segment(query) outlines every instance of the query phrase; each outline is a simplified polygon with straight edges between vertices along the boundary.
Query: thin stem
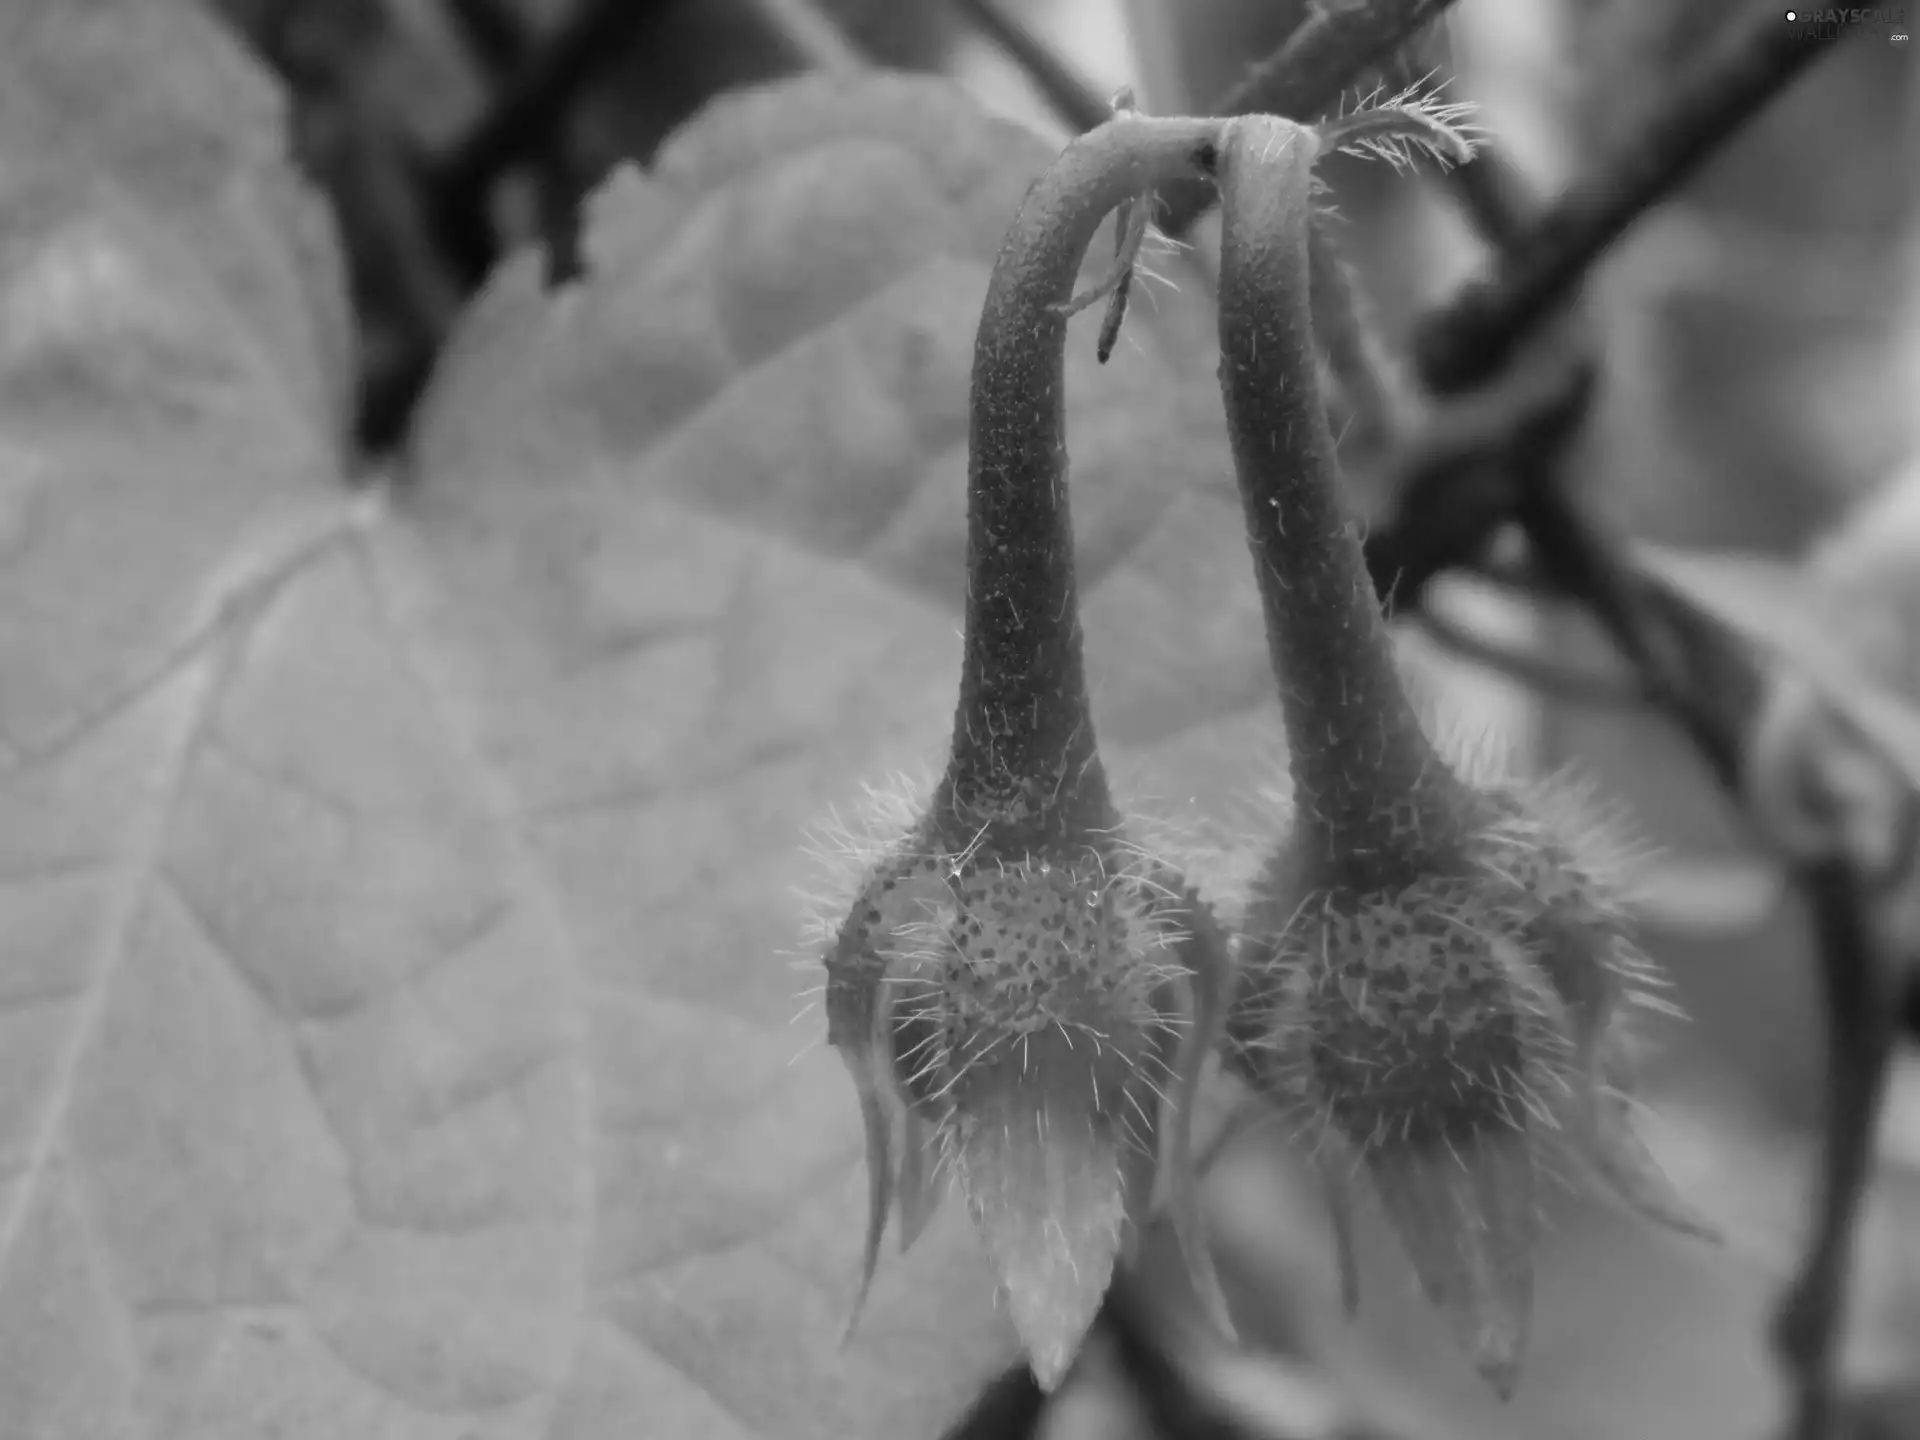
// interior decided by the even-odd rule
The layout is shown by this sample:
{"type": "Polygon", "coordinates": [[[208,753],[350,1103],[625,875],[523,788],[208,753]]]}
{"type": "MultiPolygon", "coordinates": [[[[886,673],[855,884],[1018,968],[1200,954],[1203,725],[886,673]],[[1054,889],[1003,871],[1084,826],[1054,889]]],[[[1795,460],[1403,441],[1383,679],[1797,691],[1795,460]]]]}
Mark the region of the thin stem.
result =
{"type": "Polygon", "coordinates": [[[1807,34],[1783,22],[1781,10],[1769,0],[1750,0],[1746,11],[1606,159],[1569,188],[1513,242],[1508,254],[1486,278],[1468,285],[1443,309],[1430,318],[1415,341],[1416,362],[1428,385],[1441,393],[1469,388],[1497,371],[1537,320],[1571,293],[1597,257],[1639,215],[1685,180],[1715,149],[1827,50],[1840,27],[1819,27],[1807,34]]]}
{"type": "Polygon", "coordinates": [[[1223,390],[1235,465],[1287,730],[1289,756],[1302,832],[1313,834],[1327,862],[1375,865],[1412,854],[1411,839],[1455,833],[1449,822],[1464,798],[1433,750],[1404,689],[1354,526],[1343,508],[1333,446],[1315,376],[1309,289],[1309,244],[1314,136],[1293,122],[1261,115],[1235,121],[1222,156],[1223,227],[1219,311],[1223,390]]]}
{"type": "Polygon", "coordinates": [[[1546,480],[1541,459],[1569,436],[1585,414],[1595,383],[1594,366],[1580,357],[1560,354],[1510,374],[1486,389],[1445,399],[1428,409],[1417,428],[1384,460],[1378,488],[1396,497],[1392,521],[1370,534],[1364,548],[1377,591],[1395,609],[1416,605],[1429,582],[1445,569],[1476,563],[1499,528],[1513,517],[1518,493],[1546,480]]]}
{"type": "Polygon", "coordinates": [[[1161,119],[1122,114],[1072,143],[1030,189],[999,253],[981,316],[972,376],[966,614],[963,667],[951,762],[939,800],[977,819],[1058,835],[1064,827],[1104,824],[1110,804],[1095,750],[1084,672],[1068,496],[1063,400],[1067,302],[1086,250],[1104,217],[1122,202],[1176,176],[1207,174],[1214,165],[1223,124],[1208,119],[1161,119]]]}
{"type": "Polygon", "coordinates": [[[1812,866],[1801,876],[1812,904],[1820,944],[1828,1026],[1828,1072],[1821,1174],[1812,1236],[1801,1267],[1776,1316],[1773,1340],[1797,1387],[1794,1440],[1825,1440],[1834,1406],[1834,1354],[1837,1334],[1844,1312],[1861,1202],[1872,1168],[1873,1146],[1897,1030],[1898,978],[1876,949],[1864,923],[1864,899],[1857,878],[1841,863],[1812,866]]]}

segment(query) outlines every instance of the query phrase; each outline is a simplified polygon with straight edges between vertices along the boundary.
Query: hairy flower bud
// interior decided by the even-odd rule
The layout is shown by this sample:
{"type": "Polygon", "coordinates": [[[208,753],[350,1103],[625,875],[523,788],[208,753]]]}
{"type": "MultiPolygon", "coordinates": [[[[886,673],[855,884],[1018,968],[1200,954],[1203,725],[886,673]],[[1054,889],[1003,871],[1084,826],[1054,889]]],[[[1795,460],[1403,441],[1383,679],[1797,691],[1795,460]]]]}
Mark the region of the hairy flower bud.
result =
{"type": "Polygon", "coordinates": [[[1530,1320],[1539,1188],[1565,1154],[1577,1155],[1646,1214],[1700,1231],[1625,1124],[1620,1015],[1651,996],[1649,967],[1630,940],[1619,904],[1544,811],[1501,782],[1475,784],[1434,745],[1408,697],[1343,499],[1314,368],[1309,289],[1314,133],[1272,116],[1237,120],[1222,151],[1221,378],[1250,543],[1287,730],[1295,819],[1255,885],[1241,958],[1248,976],[1229,1028],[1256,1083],[1294,1115],[1343,1196],[1349,1171],[1363,1170],[1434,1304],[1448,1316],[1476,1365],[1503,1397],[1515,1383],[1530,1320]]]}
{"type": "Polygon", "coordinates": [[[1540,1182],[1583,1170],[1647,1218],[1697,1236],[1714,1233],[1672,1188],[1627,1121],[1632,1012],[1670,1010],[1651,966],[1633,941],[1618,890],[1580,858],[1581,835],[1559,830],[1515,787],[1498,782],[1464,792],[1480,803],[1450,864],[1424,845],[1432,870],[1374,887],[1317,884],[1297,845],[1286,845],[1264,872],[1249,923],[1247,964],[1262,997],[1242,1008],[1235,1026],[1266,1089],[1286,1106],[1322,1163],[1365,1174],[1434,1304],[1450,1317],[1463,1346],[1502,1395],[1511,1391],[1526,1341],[1540,1182]]]}
{"type": "Polygon", "coordinates": [[[872,1279],[887,1215],[899,1206],[904,1248],[930,1210],[936,1186],[957,1181],[997,1273],[1037,1376],[1049,1388],[1063,1374],[1100,1303],[1115,1261],[1127,1254],[1145,1218],[1170,1122],[1163,1118],[1201,1001],[1195,974],[1219,948],[1196,898],[1173,888],[1174,874],[1124,841],[1117,827],[1009,855],[973,833],[922,822],[870,872],[826,951],[828,1034],[854,1077],[867,1137],[870,1208],[860,1297],[872,1279]]]}
{"type": "Polygon", "coordinates": [[[1204,1297],[1215,1297],[1185,1173],[1185,1106],[1165,1117],[1168,1095],[1187,1100],[1226,1000],[1226,952],[1205,908],[1177,873],[1125,840],[1096,748],[1081,651],[1064,449],[1064,345],[1073,279],[1103,216],[1163,180],[1207,169],[1223,122],[1123,116],[1072,143],[1030,190],[994,265],[977,337],[971,391],[966,615],[959,694],[947,767],[929,802],[871,869],[825,950],[829,1035],[854,1077],[867,1141],[871,1201],[861,1293],[864,1298],[894,1197],[923,1215],[932,1196],[919,1138],[930,1134],[939,1172],[959,1182],[1041,1386],[1052,1389],[1073,1359],[1164,1178],[1172,1213],[1204,1297]]]}

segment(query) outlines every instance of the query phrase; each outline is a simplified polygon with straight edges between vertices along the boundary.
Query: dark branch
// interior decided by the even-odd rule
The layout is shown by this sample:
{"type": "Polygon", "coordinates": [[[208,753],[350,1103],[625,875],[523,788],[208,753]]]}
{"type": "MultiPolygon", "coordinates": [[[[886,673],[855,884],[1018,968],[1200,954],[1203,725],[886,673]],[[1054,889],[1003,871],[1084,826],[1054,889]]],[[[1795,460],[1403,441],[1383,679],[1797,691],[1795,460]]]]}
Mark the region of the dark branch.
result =
{"type": "Polygon", "coordinates": [[[1449,305],[1426,321],[1415,341],[1415,361],[1428,384],[1440,393],[1466,389],[1498,370],[1538,319],[1572,293],[1594,261],[1637,217],[1688,177],[1713,151],[1828,49],[1839,26],[1804,32],[1787,23],[1773,0],[1750,0],[1746,11],[1606,159],[1569,188],[1518,238],[1490,275],[1465,287],[1449,305]]]}
{"type": "Polygon", "coordinates": [[[1573,434],[1584,417],[1597,381],[1595,364],[1577,354],[1552,354],[1483,391],[1444,400],[1386,461],[1380,487],[1395,497],[1393,517],[1366,539],[1365,552],[1374,587],[1391,609],[1416,606],[1427,584],[1444,570],[1477,562],[1499,529],[1514,518],[1521,491],[1543,481],[1548,457],[1573,434]]]}

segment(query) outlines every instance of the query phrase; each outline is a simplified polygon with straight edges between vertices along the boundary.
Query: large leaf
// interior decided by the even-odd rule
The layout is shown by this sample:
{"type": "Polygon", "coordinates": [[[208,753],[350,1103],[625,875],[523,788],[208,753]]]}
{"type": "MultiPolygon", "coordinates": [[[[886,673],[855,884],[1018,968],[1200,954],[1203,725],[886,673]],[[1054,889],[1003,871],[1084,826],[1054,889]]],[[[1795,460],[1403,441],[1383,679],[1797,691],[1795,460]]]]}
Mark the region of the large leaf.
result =
{"type": "MultiPolygon", "coordinates": [[[[793,1025],[801,825],[890,764],[936,760],[952,699],[966,365],[990,256],[1044,149],[936,85],[802,86],[723,106],[597,208],[587,284],[548,298],[529,258],[505,269],[450,354],[405,487],[356,498],[341,473],[340,267],[278,153],[279,105],[234,49],[184,6],[127,1],[8,10],[0,238],[8,344],[0,377],[0,948],[7,998],[0,1138],[0,1408],[8,1434],[195,1436],[893,1435],[931,1430],[1012,1346],[962,1214],[884,1276],[855,1346],[836,1349],[856,1269],[859,1133],[843,1070],[793,1025]]],[[[1175,374],[1149,308],[1122,363],[1075,374],[1090,577],[1152,545],[1199,416],[1206,370],[1175,374]]]]}
{"type": "MultiPolygon", "coordinates": [[[[804,83],[724,101],[596,205],[584,283],[546,295],[533,256],[508,264],[454,342],[401,481],[356,495],[340,470],[347,336],[327,227],[281,161],[279,104],[231,45],[173,0],[5,0],[0,118],[0,986],[0,1434],[200,1440],[615,1440],[615,1436],[929,1436],[1014,1344],[959,1206],[882,1273],[859,1332],[838,1348],[861,1245],[860,1131],[851,1090],[811,1019],[794,1027],[802,826],[890,770],[938,761],[954,698],[967,365],[987,264],[1046,148],[934,82],[804,83]]],[[[1070,425],[1097,710],[1110,757],[1173,816],[1228,816],[1278,734],[1243,543],[1206,488],[1226,476],[1205,307],[1160,294],[1110,368],[1074,347],[1070,425]]],[[[1636,1334],[1614,1307],[1568,1304],[1563,1334],[1636,1334]]],[[[1709,1305],[1686,1323],[1716,1334],[1753,1318],[1709,1305]]],[[[1506,1433],[1458,1378],[1475,1434],[1506,1433]]]]}

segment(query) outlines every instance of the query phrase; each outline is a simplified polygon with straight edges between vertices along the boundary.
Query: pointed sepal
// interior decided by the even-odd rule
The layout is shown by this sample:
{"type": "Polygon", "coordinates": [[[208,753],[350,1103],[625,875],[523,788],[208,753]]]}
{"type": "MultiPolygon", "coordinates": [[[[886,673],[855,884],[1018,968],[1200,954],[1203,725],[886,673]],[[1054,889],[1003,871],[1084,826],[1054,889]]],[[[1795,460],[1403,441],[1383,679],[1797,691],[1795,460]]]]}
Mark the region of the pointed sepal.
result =
{"type": "Polygon", "coordinates": [[[1532,1257],[1537,1228],[1533,1166],[1522,1133],[1486,1130],[1448,1137],[1445,1143],[1416,1146],[1382,1145],[1366,1161],[1388,1221],[1397,1234],[1431,1303],[1445,1315],[1476,1368],[1503,1400],[1512,1396],[1529,1333],[1533,1291],[1532,1257]]]}
{"type": "MultiPolygon", "coordinates": [[[[1094,1051],[1088,1040],[1073,1048],[1059,1032],[1046,1032],[1011,1043],[1019,1051],[978,1067],[957,1110],[962,1118],[955,1170],[1038,1384],[1050,1393],[1071,1365],[1102,1301],[1132,1224],[1130,1216],[1145,1197],[1133,1198],[1122,1141],[1095,1102],[1094,1051]]],[[[1123,1076],[1113,1076],[1115,1100],[1123,1076]]]]}

